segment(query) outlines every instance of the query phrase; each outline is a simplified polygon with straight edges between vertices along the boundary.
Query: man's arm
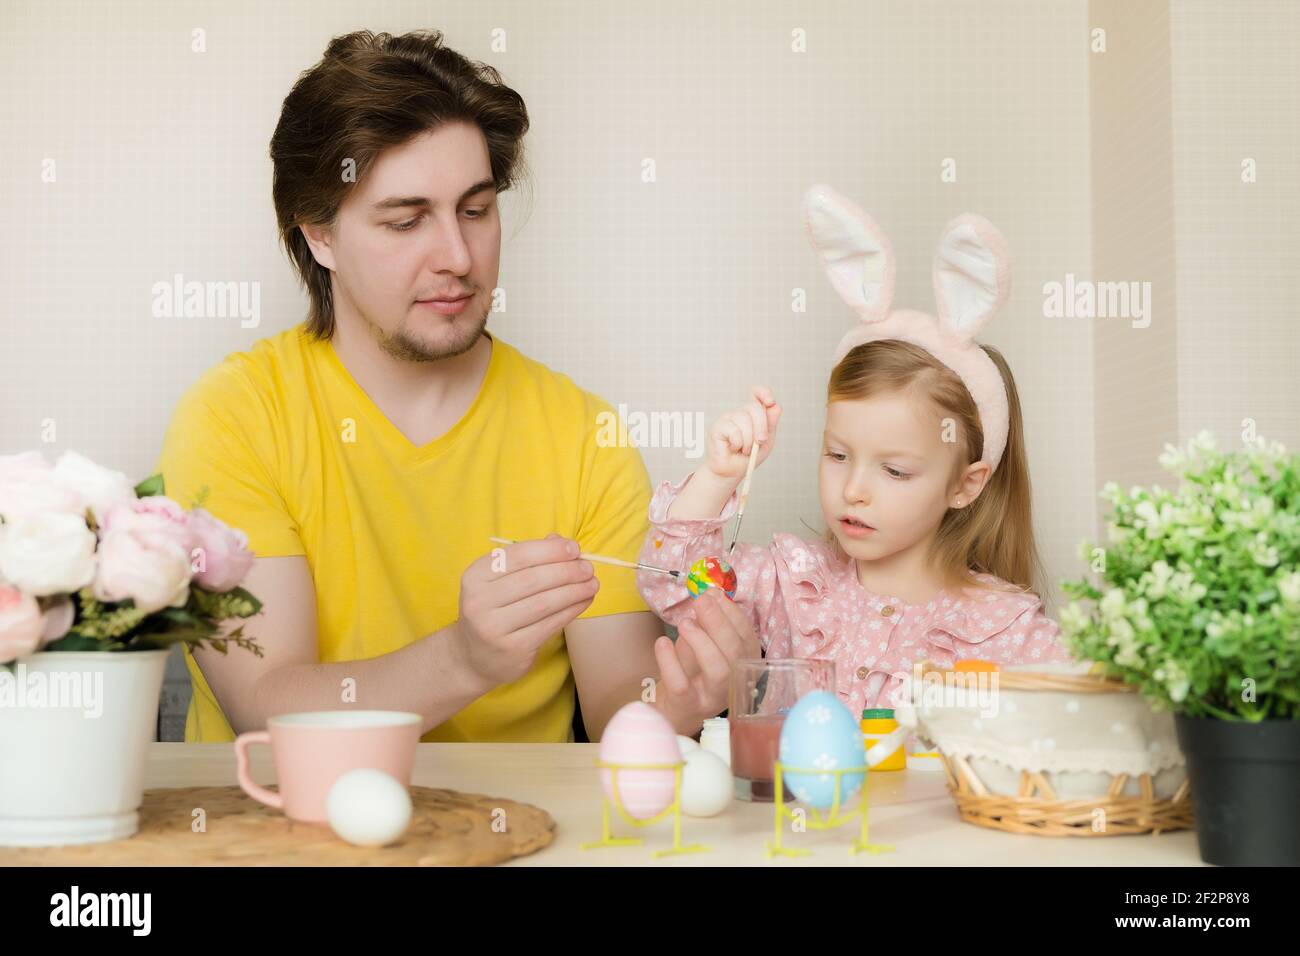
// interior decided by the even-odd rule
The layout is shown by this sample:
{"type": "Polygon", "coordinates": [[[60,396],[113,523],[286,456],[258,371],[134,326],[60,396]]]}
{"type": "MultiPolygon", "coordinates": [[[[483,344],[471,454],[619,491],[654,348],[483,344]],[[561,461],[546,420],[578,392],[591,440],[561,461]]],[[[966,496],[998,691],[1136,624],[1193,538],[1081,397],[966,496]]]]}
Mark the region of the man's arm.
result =
{"type": "MultiPolygon", "coordinates": [[[[659,672],[653,649],[655,640],[662,634],[662,624],[651,612],[643,611],[577,619],[565,628],[565,639],[582,709],[583,724],[591,741],[599,741],[607,724],[617,710],[627,703],[641,699],[644,679],[650,678],[658,682],[659,672]]],[[[692,734],[699,730],[698,726],[692,730],[678,727],[678,733],[692,734]]]]}
{"type": "Polygon", "coordinates": [[[264,727],[268,717],[281,713],[360,707],[414,712],[423,716],[421,735],[445,721],[492,688],[517,679],[531,668],[539,646],[588,608],[597,589],[591,563],[577,559],[578,544],[557,536],[511,544],[504,553],[509,571],[498,568],[491,552],[472,563],[460,578],[459,620],[390,654],[358,661],[319,663],[314,588],[305,556],[258,559],[241,584],[263,602],[263,613],[246,624],[245,631],[265,649],[261,659],[247,652],[198,651],[195,658],[233,729],[239,732],[264,727]],[[355,679],[356,700],[343,700],[343,680],[355,679]]]}
{"type": "Polygon", "coordinates": [[[263,658],[233,647],[225,655],[205,647],[193,655],[235,733],[264,728],[268,717],[281,713],[354,708],[400,710],[422,714],[421,735],[442,723],[490,689],[490,685],[464,662],[451,625],[387,655],[365,660],[330,663],[318,662],[315,590],[305,557],[297,556],[257,559],[241,585],[263,601],[263,612],[245,623],[245,633],[257,639],[264,652],[263,658]],[[355,679],[356,702],[343,702],[343,680],[355,679]]]}

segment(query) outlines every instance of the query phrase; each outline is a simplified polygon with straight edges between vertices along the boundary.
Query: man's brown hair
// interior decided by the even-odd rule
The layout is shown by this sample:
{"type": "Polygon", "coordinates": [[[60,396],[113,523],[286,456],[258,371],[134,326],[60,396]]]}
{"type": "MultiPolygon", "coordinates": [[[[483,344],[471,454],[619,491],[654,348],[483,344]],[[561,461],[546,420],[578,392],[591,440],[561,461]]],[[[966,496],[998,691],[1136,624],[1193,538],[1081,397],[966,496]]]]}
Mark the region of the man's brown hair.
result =
{"type": "Polygon", "coordinates": [[[298,225],[330,225],[348,194],[384,151],[451,122],[468,121],[478,126],[485,138],[497,192],[509,189],[523,172],[523,138],[530,124],[522,96],[504,84],[497,70],[445,47],[439,31],[415,31],[398,36],[362,30],[332,39],[320,62],[302,74],[286,98],[269,147],[273,165],[273,198],[281,240],[310,297],[307,331],[316,338],[330,339],[335,327],[330,271],[317,263],[298,225]]]}

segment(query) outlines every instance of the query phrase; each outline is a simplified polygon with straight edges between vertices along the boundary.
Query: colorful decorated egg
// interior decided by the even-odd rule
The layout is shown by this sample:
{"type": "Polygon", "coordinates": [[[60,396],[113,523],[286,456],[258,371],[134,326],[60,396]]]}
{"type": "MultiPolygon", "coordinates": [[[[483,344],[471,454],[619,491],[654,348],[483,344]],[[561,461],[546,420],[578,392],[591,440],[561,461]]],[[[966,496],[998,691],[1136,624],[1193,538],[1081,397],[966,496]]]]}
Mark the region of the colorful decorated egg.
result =
{"type": "Polygon", "coordinates": [[[686,586],[691,596],[697,598],[710,588],[715,588],[724,592],[729,599],[734,599],[737,585],[737,577],[731,565],[722,557],[708,556],[693,563],[689,569],[686,581],[686,586]]]}
{"type": "MultiPolygon", "coordinates": [[[[644,702],[634,701],[619,709],[608,724],[602,736],[599,753],[602,762],[621,765],[638,764],[655,764],[678,765],[683,761],[675,729],[659,711],[644,702]]],[[[641,820],[652,818],[673,804],[676,774],[673,769],[624,769],[620,766],[617,772],[617,796],[615,792],[615,773],[609,769],[601,769],[601,779],[606,795],[613,801],[618,800],[631,818],[641,820]]]]}
{"type": "MultiPolygon", "coordinates": [[[[831,808],[835,799],[837,775],[828,771],[852,767],[862,767],[866,764],[864,741],[859,722],[837,695],[829,691],[821,690],[808,693],[799,699],[785,718],[779,741],[779,759],[782,766],[784,784],[797,799],[819,809],[831,808]]],[[[843,808],[864,783],[864,771],[839,774],[839,803],[843,808]]]]}

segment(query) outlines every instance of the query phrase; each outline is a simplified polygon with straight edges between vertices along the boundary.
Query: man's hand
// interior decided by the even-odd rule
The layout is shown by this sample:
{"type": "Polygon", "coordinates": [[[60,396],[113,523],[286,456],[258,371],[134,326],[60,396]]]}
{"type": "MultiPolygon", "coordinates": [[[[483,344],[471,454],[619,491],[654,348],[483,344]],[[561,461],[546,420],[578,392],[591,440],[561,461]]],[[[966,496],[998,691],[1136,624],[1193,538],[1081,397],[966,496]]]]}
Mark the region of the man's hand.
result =
{"type": "Polygon", "coordinates": [[[590,605],[600,585],[590,562],[578,558],[578,543],[553,534],[544,539],[517,542],[504,547],[504,558],[492,552],[474,561],[461,576],[460,616],[453,630],[462,661],[490,687],[515,681],[530,670],[540,645],[571,622],[590,605]]]}
{"type": "Polygon", "coordinates": [[[731,664],[734,660],[761,657],[760,643],[745,612],[730,600],[711,589],[695,601],[695,621],[683,620],[678,628],[679,636],[676,643],[664,635],[653,645],[660,672],[660,681],[656,693],[656,705],[680,731],[685,727],[696,733],[705,718],[713,717],[727,708],[731,664]]]}

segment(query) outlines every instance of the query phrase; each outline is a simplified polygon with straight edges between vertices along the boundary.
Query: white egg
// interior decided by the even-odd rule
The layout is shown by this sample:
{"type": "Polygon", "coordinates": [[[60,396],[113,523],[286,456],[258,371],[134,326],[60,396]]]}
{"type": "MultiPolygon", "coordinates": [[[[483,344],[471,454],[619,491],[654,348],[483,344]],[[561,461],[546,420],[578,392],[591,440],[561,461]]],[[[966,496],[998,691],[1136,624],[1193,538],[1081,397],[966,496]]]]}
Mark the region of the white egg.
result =
{"type": "Polygon", "coordinates": [[[696,817],[714,816],[726,810],[734,797],[734,786],[732,774],[726,763],[714,753],[699,748],[683,755],[681,806],[685,814],[696,817]]]}
{"type": "Polygon", "coordinates": [[[385,846],[398,840],[408,828],[412,814],[412,803],[407,789],[391,775],[375,769],[354,769],[340,776],[331,787],[327,797],[327,818],[332,829],[343,840],[358,846],[385,846]]]}
{"type": "Polygon", "coordinates": [[[680,751],[683,757],[691,751],[700,749],[700,744],[692,738],[684,735],[677,735],[677,739],[680,751]]]}

